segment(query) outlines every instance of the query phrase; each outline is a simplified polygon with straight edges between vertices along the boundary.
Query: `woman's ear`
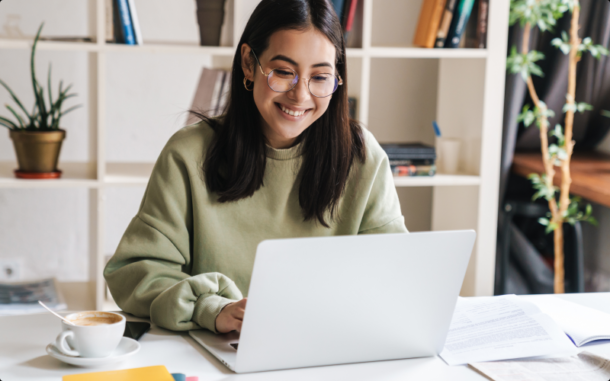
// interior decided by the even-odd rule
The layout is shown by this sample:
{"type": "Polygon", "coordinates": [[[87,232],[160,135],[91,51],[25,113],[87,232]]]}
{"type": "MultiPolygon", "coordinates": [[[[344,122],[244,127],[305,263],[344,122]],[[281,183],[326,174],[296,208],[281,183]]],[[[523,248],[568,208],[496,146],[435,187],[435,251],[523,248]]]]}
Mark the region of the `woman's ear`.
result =
{"type": "Polygon", "coordinates": [[[253,71],[254,66],[251,57],[251,48],[245,42],[241,47],[241,64],[244,75],[246,79],[253,82],[254,80],[254,69],[253,71]]]}

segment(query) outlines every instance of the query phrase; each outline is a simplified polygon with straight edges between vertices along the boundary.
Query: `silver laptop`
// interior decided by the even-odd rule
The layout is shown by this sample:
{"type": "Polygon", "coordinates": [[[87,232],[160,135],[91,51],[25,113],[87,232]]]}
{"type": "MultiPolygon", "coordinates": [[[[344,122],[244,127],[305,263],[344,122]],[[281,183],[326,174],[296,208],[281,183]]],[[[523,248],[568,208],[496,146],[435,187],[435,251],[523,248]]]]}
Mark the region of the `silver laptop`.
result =
{"type": "Polygon", "coordinates": [[[233,333],[216,335],[206,330],[189,331],[191,336],[230,369],[238,373],[361,362],[411,358],[437,355],[442,349],[476,236],[475,231],[448,231],[415,233],[270,240],[261,242],[257,250],[241,334],[233,333]]]}

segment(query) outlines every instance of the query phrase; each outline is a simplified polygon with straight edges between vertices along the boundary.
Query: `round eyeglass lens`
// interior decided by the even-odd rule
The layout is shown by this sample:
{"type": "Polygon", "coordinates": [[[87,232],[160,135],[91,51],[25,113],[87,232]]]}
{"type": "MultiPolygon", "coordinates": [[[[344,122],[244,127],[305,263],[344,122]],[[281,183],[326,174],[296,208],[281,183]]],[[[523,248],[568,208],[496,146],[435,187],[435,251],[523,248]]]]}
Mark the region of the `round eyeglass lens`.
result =
{"type": "Polygon", "coordinates": [[[290,90],[295,86],[298,81],[298,76],[294,71],[283,69],[276,69],[272,70],[268,76],[268,84],[271,89],[277,92],[286,92],[290,90]]]}
{"type": "Polygon", "coordinates": [[[312,94],[317,97],[326,97],[330,95],[335,92],[338,86],[338,80],[336,76],[329,74],[326,73],[322,74],[317,74],[312,76],[309,81],[309,89],[312,94]]]}

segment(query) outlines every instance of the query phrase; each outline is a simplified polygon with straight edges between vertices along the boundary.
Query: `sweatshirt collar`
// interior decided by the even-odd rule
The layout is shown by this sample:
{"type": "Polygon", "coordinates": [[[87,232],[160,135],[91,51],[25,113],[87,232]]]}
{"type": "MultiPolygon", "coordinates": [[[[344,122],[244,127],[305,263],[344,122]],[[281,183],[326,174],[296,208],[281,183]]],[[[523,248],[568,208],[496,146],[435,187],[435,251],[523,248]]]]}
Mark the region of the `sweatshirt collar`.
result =
{"type": "Polygon", "coordinates": [[[290,148],[282,149],[276,149],[266,144],[266,156],[269,158],[279,160],[288,160],[293,159],[302,155],[301,149],[302,147],[302,142],[290,148]]]}

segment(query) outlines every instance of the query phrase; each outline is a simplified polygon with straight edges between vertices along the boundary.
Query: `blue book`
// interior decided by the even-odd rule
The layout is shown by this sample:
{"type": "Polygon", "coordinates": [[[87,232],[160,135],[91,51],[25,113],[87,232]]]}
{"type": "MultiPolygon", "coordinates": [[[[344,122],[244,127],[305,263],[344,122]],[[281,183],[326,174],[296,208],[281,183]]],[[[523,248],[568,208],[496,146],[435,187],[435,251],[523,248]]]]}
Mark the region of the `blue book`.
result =
{"type": "Polygon", "coordinates": [[[336,13],[339,19],[340,23],[343,23],[343,16],[344,0],[332,0],[332,3],[336,13]]]}
{"type": "Polygon", "coordinates": [[[465,30],[472,11],[475,0],[460,0],[460,1],[454,12],[453,18],[445,41],[445,48],[458,48],[461,39],[465,30]]]}
{"type": "Polygon", "coordinates": [[[125,44],[130,45],[136,45],[135,36],[131,20],[130,9],[129,11],[128,0],[119,0],[117,1],[119,13],[125,44]]]}

